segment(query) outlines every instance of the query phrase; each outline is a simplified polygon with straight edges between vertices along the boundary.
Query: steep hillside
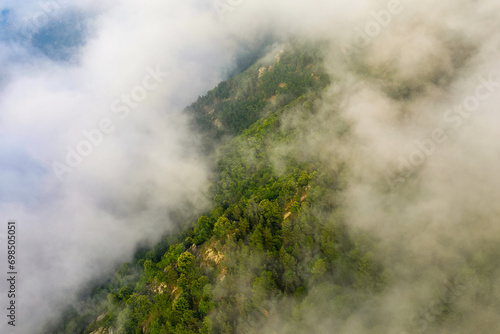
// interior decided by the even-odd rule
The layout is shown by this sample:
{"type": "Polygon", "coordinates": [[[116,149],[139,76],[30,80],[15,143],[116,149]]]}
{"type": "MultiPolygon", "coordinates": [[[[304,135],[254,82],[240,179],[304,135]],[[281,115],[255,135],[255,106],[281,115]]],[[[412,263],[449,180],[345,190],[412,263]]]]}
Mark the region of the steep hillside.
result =
{"type": "MultiPolygon", "coordinates": [[[[87,302],[68,311],[63,322],[52,326],[46,331],[52,333],[260,333],[264,327],[291,333],[308,331],[301,310],[313,306],[319,300],[329,300],[330,309],[318,310],[325,313],[335,312],[339,320],[353,312],[362,300],[383,286],[384,278],[382,268],[372,260],[367,239],[360,235],[353,240],[343,223],[341,196],[346,170],[341,162],[327,166],[317,156],[303,151],[300,144],[302,138],[309,135],[303,127],[316,112],[324,89],[331,83],[322,66],[321,45],[286,45],[201,97],[185,111],[193,117],[193,126],[204,134],[207,153],[216,152],[217,160],[209,196],[213,202],[213,209],[200,217],[195,224],[164,241],[152,250],[138,253],[133,262],[124,265],[108,283],[87,293],[87,302]]],[[[340,138],[348,132],[348,126],[339,117],[335,134],[340,138]]]]}

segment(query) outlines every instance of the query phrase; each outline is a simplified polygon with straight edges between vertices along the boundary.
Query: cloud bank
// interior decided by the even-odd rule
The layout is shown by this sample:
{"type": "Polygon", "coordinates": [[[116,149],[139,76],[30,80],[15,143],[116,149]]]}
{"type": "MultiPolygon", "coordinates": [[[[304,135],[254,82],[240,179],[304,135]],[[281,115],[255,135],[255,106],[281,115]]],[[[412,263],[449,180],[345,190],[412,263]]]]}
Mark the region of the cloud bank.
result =
{"type": "MultiPolygon", "coordinates": [[[[500,190],[500,181],[495,172],[500,166],[498,120],[500,96],[498,4],[488,1],[449,1],[439,2],[381,1],[356,8],[358,16],[345,23],[343,31],[337,32],[338,21],[330,26],[329,32],[311,29],[305,34],[329,40],[331,47],[325,62],[334,82],[317,107],[318,113],[304,124],[303,118],[290,119],[285,126],[306,128],[299,142],[304,159],[320,155],[332,168],[347,163],[347,188],[342,198],[344,219],[353,237],[366,235],[375,242],[370,253],[376,262],[383,265],[386,285],[382,292],[369,298],[352,314],[344,315],[334,300],[320,300],[321,292],[311,291],[302,319],[317,333],[486,333],[498,331],[499,291],[498,251],[499,237],[497,198],[500,190]],[[349,124],[348,135],[337,135],[339,117],[349,124]]],[[[294,327],[270,321],[267,331],[298,332],[294,327]]]]}
{"type": "Polygon", "coordinates": [[[112,271],[115,265],[130,258],[138,242],[155,242],[172,227],[171,215],[174,210],[192,214],[207,203],[203,196],[209,167],[198,152],[199,137],[188,130],[187,121],[180,113],[184,107],[222,80],[236,59],[238,47],[245,41],[226,31],[213,7],[202,2],[170,3],[121,1],[28,2],[21,4],[12,2],[2,3],[1,14],[0,127],[2,163],[0,169],[2,220],[16,219],[18,223],[19,266],[18,327],[21,332],[35,333],[46,320],[60,311],[60,307],[73,299],[77,290],[90,280],[112,271]]]}

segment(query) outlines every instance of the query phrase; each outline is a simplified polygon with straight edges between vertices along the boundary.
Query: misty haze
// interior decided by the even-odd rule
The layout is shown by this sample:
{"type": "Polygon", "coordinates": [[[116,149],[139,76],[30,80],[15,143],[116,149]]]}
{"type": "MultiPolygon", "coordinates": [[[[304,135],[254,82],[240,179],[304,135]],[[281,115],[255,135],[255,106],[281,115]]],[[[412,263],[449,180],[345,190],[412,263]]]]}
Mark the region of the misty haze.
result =
{"type": "Polygon", "coordinates": [[[0,333],[37,334],[237,333],[440,334],[500,333],[500,83],[500,2],[492,0],[351,0],[192,0],[184,1],[78,0],[0,1],[0,333]]]}

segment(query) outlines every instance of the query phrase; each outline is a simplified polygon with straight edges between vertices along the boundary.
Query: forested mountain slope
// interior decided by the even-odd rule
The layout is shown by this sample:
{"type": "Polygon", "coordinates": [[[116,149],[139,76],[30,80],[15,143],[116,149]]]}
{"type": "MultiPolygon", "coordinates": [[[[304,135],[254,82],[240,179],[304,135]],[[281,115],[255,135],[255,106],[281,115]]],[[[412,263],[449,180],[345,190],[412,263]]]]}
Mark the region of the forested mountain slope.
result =
{"type": "MultiPolygon", "coordinates": [[[[309,133],[305,124],[313,120],[321,103],[322,93],[333,81],[324,71],[321,44],[293,44],[278,48],[243,72],[217,86],[186,109],[193,121],[193,127],[203,135],[206,155],[217,156],[209,197],[212,201],[212,209],[176,235],[168,237],[152,250],[139,252],[131,263],[125,263],[109,282],[90,291],[80,306],[67,311],[63,321],[46,329],[51,333],[259,333],[263,332],[306,333],[313,320],[303,310],[314,309],[318,318],[335,314],[335,321],[342,321],[374,293],[383,288],[385,276],[383,269],[372,257],[369,239],[361,235],[353,236],[343,222],[342,197],[347,169],[341,160],[329,165],[315,153],[307,151],[301,144],[304,137],[322,135],[309,133]]],[[[328,117],[336,118],[333,133],[340,139],[349,132],[349,125],[333,112],[328,117]]]]}

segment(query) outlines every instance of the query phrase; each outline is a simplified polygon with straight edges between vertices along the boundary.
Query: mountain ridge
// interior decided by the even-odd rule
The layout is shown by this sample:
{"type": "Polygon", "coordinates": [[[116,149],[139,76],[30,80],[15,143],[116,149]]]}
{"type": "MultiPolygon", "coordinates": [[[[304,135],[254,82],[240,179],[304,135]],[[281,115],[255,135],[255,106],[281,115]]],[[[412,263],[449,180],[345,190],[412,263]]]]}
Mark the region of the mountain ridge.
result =
{"type": "MultiPolygon", "coordinates": [[[[358,299],[380,288],[383,283],[382,270],[372,259],[366,245],[352,239],[342,221],[340,195],[343,188],[343,167],[326,168],[319,158],[301,156],[299,144],[301,128],[284,124],[294,117],[309,119],[316,111],[316,103],[331,80],[322,67],[321,44],[305,43],[286,47],[251,66],[247,70],[220,84],[185,110],[204,139],[206,154],[214,154],[216,162],[211,182],[210,195],[214,208],[197,219],[196,224],[163,244],[156,253],[149,251],[130,264],[124,264],[111,281],[98,292],[102,297],[95,299],[93,307],[75,310],[58,325],[51,328],[50,333],[84,333],[88,334],[125,333],[230,333],[259,332],[275,319],[287,319],[284,332],[297,333],[306,330],[307,325],[298,313],[320,295],[339,300],[333,307],[353,309],[358,299]],[[71,322],[79,328],[69,330],[71,322]]],[[[346,125],[338,136],[345,132],[346,125]]]]}

